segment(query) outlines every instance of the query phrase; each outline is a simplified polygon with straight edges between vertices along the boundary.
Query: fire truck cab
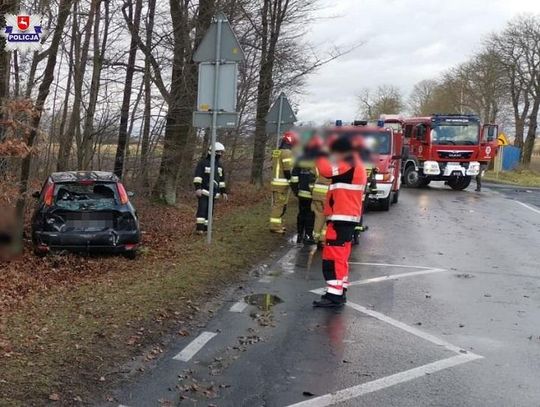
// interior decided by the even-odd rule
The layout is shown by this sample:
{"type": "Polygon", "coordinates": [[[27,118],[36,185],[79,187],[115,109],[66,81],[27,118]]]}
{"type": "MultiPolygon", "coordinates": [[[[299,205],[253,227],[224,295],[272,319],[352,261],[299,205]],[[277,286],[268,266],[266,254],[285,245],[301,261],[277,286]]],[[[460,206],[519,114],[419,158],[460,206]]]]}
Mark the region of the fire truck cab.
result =
{"type": "Polygon", "coordinates": [[[371,158],[371,162],[366,162],[368,177],[373,177],[376,184],[376,190],[366,196],[370,203],[379,203],[383,210],[389,210],[391,205],[398,202],[401,183],[400,164],[400,158],[399,154],[401,150],[400,138],[394,132],[392,128],[384,127],[384,123],[381,119],[377,125],[372,125],[365,121],[354,121],[352,125],[346,126],[337,126],[330,131],[333,133],[342,134],[346,134],[352,137],[362,137],[366,143],[373,145],[373,153],[371,158]]]}
{"type": "Polygon", "coordinates": [[[481,128],[479,116],[473,115],[436,114],[431,116],[411,118],[403,121],[404,132],[403,161],[403,183],[410,187],[417,187],[426,186],[432,181],[445,181],[453,190],[462,190],[468,187],[473,177],[477,176],[482,169],[480,164],[487,164],[495,156],[498,128],[494,125],[486,125],[481,128]]]}

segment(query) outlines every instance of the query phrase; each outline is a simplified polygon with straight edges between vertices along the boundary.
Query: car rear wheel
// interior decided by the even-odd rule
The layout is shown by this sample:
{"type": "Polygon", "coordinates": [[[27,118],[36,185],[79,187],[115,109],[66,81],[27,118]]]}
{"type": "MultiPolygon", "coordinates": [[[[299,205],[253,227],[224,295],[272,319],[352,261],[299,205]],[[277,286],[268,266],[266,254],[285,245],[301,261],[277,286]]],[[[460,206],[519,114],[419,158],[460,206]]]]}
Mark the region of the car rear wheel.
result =
{"type": "Polygon", "coordinates": [[[123,255],[126,258],[130,260],[136,260],[138,254],[137,250],[131,250],[124,252],[123,255]]]}
{"type": "Polygon", "coordinates": [[[470,184],[472,179],[469,175],[465,177],[460,177],[454,178],[448,181],[448,184],[452,189],[457,190],[463,190],[467,188],[470,184]]]}

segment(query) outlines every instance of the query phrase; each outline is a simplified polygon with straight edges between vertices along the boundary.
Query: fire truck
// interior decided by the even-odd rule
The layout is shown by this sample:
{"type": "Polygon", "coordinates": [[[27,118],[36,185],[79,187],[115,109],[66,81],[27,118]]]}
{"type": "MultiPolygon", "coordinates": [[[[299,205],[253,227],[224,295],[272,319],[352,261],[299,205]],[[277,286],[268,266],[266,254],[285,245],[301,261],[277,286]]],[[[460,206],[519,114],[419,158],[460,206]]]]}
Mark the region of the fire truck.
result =
{"type": "Polygon", "coordinates": [[[370,203],[379,203],[382,209],[386,211],[390,210],[391,204],[397,203],[399,199],[399,192],[401,184],[400,163],[400,152],[402,147],[399,134],[394,133],[393,129],[384,126],[384,122],[380,120],[377,125],[368,124],[368,121],[361,121],[357,120],[350,125],[342,126],[340,121],[336,121],[336,127],[332,128],[329,132],[340,134],[346,134],[352,137],[358,136],[363,137],[366,142],[374,145],[374,155],[371,163],[366,163],[368,168],[368,178],[373,178],[376,185],[376,190],[366,196],[370,203]]]}
{"type": "Polygon", "coordinates": [[[476,115],[450,114],[436,114],[431,116],[403,119],[404,142],[402,154],[403,169],[403,183],[409,187],[419,187],[426,186],[432,181],[445,181],[453,190],[463,190],[467,188],[473,178],[494,158],[496,151],[498,129],[496,125],[487,124],[481,127],[480,118],[476,115]]]}

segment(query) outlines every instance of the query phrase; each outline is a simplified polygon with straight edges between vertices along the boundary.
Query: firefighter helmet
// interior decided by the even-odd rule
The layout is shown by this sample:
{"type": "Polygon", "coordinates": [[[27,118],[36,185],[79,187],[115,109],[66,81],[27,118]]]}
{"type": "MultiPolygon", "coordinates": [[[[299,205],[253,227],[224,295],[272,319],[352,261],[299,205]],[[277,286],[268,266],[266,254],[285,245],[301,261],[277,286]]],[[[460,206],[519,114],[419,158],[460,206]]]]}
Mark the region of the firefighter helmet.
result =
{"type": "Polygon", "coordinates": [[[306,145],[307,148],[310,149],[319,149],[323,147],[324,146],[324,142],[320,135],[316,134],[314,134],[308,141],[306,145]]]}
{"type": "MultiPolygon", "coordinates": [[[[216,154],[221,154],[225,151],[225,147],[222,143],[218,142],[216,142],[215,145],[215,150],[216,154]]],[[[212,150],[211,146],[209,146],[208,153],[211,154],[212,150]]]]}
{"type": "Polygon", "coordinates": [[[330,148],[332,152],[345,153],[352,151],[353,147],[353,145],[349,136],[345,135],[342,135],[338,137],[330,144],[330,148]]]}
{"type": "Polygon", "coordinates": [[[292,146],[295,146],[299,141],[299,137],[297,133],[293,131],[287,131],[283,134],[282,139],[282,141],[292,146]]]}

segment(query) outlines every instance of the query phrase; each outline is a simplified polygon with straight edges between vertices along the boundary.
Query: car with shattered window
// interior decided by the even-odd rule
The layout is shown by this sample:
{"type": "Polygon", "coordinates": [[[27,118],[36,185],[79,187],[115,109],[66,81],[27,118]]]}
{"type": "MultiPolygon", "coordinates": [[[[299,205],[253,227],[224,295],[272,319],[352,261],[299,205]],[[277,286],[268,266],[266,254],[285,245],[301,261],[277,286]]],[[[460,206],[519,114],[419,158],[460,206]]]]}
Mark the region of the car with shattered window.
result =
{"type": "Polygon", "coordinates": [[[51,251],[65,250],[79,252],[120,253],[130,258],[135,258],[140,244],[140,227],[136,210],[130,201],[131,193],[127,191],[117,176],[110,172],[92,171],[53,172],[46,180],[41,191],[32,194],[38,201],[32,219],[32,238],[35,254],[44,255],[51,251]]]}

